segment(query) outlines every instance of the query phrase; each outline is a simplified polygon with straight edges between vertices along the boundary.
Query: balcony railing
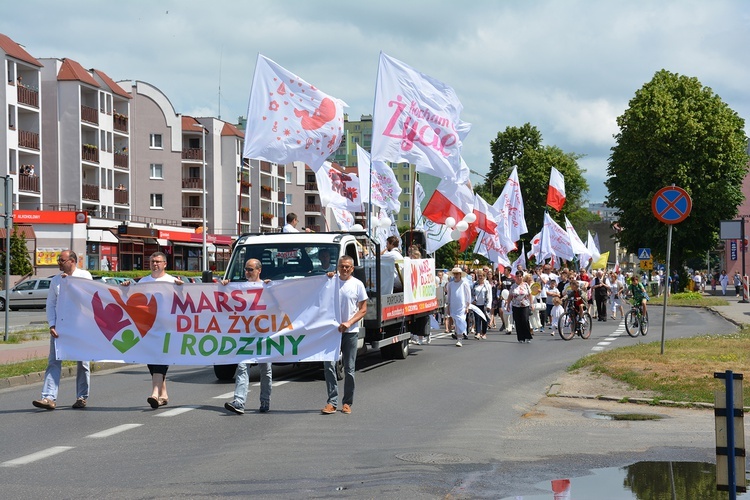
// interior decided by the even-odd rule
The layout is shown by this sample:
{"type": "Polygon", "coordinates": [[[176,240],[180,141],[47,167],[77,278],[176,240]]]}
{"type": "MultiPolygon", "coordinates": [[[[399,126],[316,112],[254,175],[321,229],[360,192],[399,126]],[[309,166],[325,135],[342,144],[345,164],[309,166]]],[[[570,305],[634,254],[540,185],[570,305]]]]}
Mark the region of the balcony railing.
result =
{"type": "Polygon", "coordinates": [[[250,218],[249,210],[248,212],[246,212],[240,211],[240,221],[243,222],[249,222],[250,218]]]}
{"type": "Polygon", "coordinates": [[[308,212],[313,212],[320,213],[321,211],[321,206],[318,204],[305,204],[305,211],[308,212]]]}
{"type": "Polygon", "coordinates": [[[17,98],[19,103],[38,108],[39,106],[39,92],[26,87],[20,84],[17,89],[17,98]]]}
{"type": "Polygon", "coordinates": [[[39,177],[35,175],[34,176],[26,175],[21,174],[18,178],[18,189],[22,191],[40,193],[39,183],[39,177]]]}
{"type": "Polygon", "coordinates": [[[284,165],[278,165],[277,168],[277,172],[278,176],[283,177],[285,176],[285,169],[284,165]]]}
{"type": "Polygon", "coordinates": [[[82,160],[95,163],[99,163],[99,151],[97,147],[90,145],[82,145],[82,160]]]}
{"type": "Polygon", "coordinates": [[[203,157],[201,148],[186,148],[182,150],[182,160],[195,160],[202,161],[203,157]]]}
{"type": "Polygon", "coordinates": [[[285,193],[286,192],[280,191],[277,194],[277,200],[282,203],[284,203],[286,202],[285,193]]]}
{"type": "Polygon", "coordinates": [[[94,124],[99,124],[98,117],[98,109],[94,108],[83,105],[81,105],[81,120],[94,124]]]}
{"type": "Polygon", "coordinates": [[[269,225],[269,227],[272,223],[272,217],[261,217],[261,224],[264,225],[269,225]]]}
{"type": "Polygon", "coordinates": [[[307,224],[306,229],[309,229],[314,232],[321,232],[321,226],[319,225],[308,225],[307,224]]]}
{"type": "Polygon", "coordinates": [[[191,207],[182,207],[182,217],[185,219],[202,219],[203,216],[202,211],[202,207],[189,206],[191,207]]]}
{"type": "Polygon", "coordinates": [[[19,146],[24,147],[29,149],[40,150],[39,138],[39,134],[34,132],[19,130],[18,134],[19,146]]]}
{"type": "Polygon", "coordinates": [[[317,183],[313,182],[306,182],[305,185],[305,190],[310,191],[317,191],[317,183]]]}
{"type": "Polygon", "coordinates": [[[271,166],[269,163],[261,161],[260,165],[260,169],[262,172],[271,173],[272,169],[271,170],[271,166]]]}
{"type": "Polygon", "coordinates": [[[82,198],[88,200],[99,201],[99,187],[95,185],[82,184],[82,198]]]}
{"type": "Polygon", "coordinates": [[[129,194],[128,190],[124,189],[116,189],[114,192],[114,200],[115,204],[126,205],[129,203],[129,194]]]}
{"type": "Polygon", "coordinates": [[[203,190],[203,180],[200,178],[182,178],[182,189],[190,189],[203,190]]]}
{"type": "Polygon", "coordinates": [[[262,187],[260,191],[260,195],[261,199],[271,200],[271,189],[265,189],[262,187]]]}
{"type": "Polygon", "coordinates": [[[113,118],[113,128],[118,131],[124,132],[128,133],[128,117],[124,115],[115,114],[113,118]]]}
{"type": "Polygon", "coordinates": [[[127,170],[129,168],[128,161],[128,155],[120,153],[114,153],[114,167],[127,170]]]}

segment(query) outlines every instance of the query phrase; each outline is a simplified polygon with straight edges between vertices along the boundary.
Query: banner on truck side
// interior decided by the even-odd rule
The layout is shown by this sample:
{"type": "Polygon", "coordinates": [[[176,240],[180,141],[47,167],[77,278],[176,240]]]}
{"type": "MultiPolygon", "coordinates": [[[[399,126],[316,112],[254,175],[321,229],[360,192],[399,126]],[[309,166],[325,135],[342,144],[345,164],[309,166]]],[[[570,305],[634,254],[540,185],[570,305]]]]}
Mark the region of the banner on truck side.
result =
{"type": "Polygon", "coordinates": [[[403,303],[390,305],[386,303],[383,307],[383,319],[391,319],[405,315],[410,315],[438,308],[437,307],[435,276],[435,259],[417,259],[403,258],[403,303]]]}
{"type": "Polygon", "coordinates": [[[56,351],[58,359],[109,361],[134,363],[197,365],[230,364],[241,362],[287,362],[332,361],[338,357],[341,337],[337,330],[335,282],[324,275],[309,278],[272,282],[268,284],[240,282],[225,285],[211,283],[179,286],[169,283],[145,283],[128,287],[108,285],[100,282],[70,277],[62,280],[58,302],[56,351]]]}

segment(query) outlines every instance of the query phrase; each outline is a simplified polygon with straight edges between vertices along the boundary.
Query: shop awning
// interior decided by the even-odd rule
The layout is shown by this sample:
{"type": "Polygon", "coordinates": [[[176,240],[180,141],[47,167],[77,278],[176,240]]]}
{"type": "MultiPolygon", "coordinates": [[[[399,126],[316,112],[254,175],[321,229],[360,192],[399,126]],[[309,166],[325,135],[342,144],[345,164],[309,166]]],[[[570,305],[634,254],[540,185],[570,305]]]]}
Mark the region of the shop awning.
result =
{"type": "Polygon", "coordinates": [[[171,246],[171,244],[167,239],[157,238],[156,240],[159,246],[171,246]]]}
{"type": "Polygon", "coordinates": [[[117,237],[109,230],[95,229],[87,229],[87,241],[93,242],[110,243],[117,243],[118,241],[117,237]]]}
{"type": "Polygon", "coordinates": [[[202,248],[202,243],[198,243],[186,242],[170,240],[170,243],[174,246],[192,247],[197,248],[202,248]]]}

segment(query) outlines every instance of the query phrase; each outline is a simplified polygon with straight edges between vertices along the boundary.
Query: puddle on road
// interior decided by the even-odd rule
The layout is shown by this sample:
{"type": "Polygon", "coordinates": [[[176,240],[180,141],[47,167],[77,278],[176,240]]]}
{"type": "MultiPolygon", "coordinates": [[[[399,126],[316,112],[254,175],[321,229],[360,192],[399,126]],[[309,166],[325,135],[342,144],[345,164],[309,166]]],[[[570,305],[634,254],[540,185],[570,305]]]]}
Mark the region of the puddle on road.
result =
{"type": "MultiPolygon", "coordinates": [[[[717,492],[715,465],[710,463],[694,462],[639,462],[625,467],[594,469],[591,475],[580,477],[541,482],[534,485],[537,489],[549,491],[542,494],[510,496],[503,500],[597,500],[601,499],[616,500],[641,500],[700,499],[705,500],[718,499],[728,499],[728,492],[717,492]]],[[[750,493],[738,493],[737,499],[750,500],[750,493]]]]}

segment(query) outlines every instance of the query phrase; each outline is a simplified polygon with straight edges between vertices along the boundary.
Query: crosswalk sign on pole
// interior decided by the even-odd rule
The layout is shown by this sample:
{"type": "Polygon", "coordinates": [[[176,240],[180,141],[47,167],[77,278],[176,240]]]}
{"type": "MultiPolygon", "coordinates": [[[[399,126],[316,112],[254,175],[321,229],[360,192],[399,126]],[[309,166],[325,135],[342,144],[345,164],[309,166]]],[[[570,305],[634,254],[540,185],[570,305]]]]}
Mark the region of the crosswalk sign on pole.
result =
{"type": "Polygon", "coordinates": [[[650,248],[639,248],[638,251],[638,259],[641,260],[650,260],[652,257],[650,248]]]}

